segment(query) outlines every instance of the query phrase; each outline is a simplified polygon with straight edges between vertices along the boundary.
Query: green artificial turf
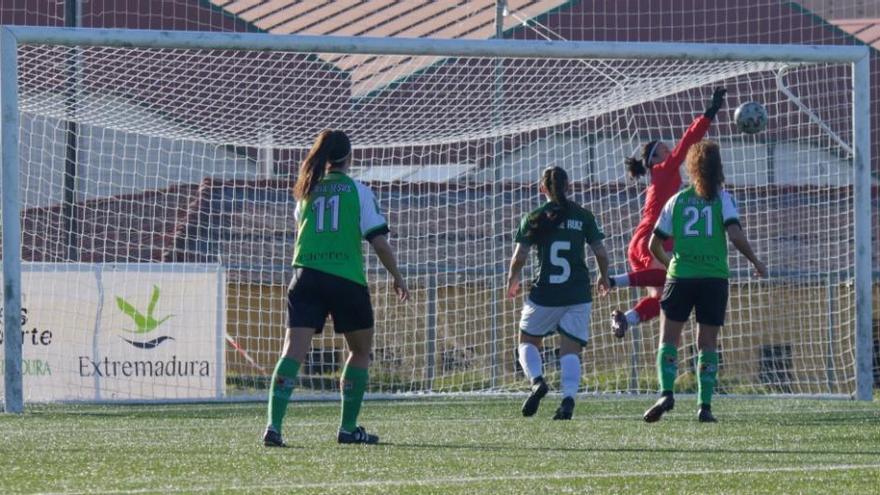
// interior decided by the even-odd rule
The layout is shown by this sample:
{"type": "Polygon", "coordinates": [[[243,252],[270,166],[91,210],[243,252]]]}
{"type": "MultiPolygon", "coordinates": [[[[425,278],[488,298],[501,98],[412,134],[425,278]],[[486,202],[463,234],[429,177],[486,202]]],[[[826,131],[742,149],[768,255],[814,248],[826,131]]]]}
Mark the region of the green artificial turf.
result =
{"type": "Polygon", "coordinates": [[[373,493],[659,493],[876,493],[880,484],[880,403],[783,399],[717,399],[713,408],[719,424],[697,424],[693,397],[680,397],[675,409],[657,424],[643,424],[640,413],[654,401],[649,396],[642,399],[586,398],[579,400],[572,422],[551,421],[558,398],[549,396],[534,418],[521,418],[518,399],[434,399],[367,402],[360,422],[381,436],[382,446],[339,446],[335,442],[339,405],[329,402],[291,403],[283,433],[289,449],[264,448],[259,439],[266,420],[264,404],[217,404],[149,406],[33,406],[22,416],[0,415],[0,493],[373,493]]]}

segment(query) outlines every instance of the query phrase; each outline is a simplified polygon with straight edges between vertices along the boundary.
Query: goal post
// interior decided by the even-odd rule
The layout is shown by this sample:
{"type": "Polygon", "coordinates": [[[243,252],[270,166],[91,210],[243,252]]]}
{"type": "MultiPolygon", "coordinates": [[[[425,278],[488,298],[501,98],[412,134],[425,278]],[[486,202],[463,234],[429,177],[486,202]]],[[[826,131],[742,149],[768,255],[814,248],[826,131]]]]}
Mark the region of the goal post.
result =
{"type": "Polygon", "coordinates": [[[871,260],[872,256],[871,207],[872,181],[870,148],[871,144],[870,127],[871,109],[870,90],[870,67],[867,47],[865,47],[862,56],[853,60],[853,130],[854,140],[853,163],[855,222],[855,234],[856,264],[854,277],[856,289],[856,399],[861,400],[872,400],[874,382],[873,359],[872,282],[873,273],[871,260]]]}
{"type": "MultiPolygon", "coordinates": [[[[777,76],[793,68],[793,86],[828,124],[818,125],[782,95],[772,103],[785,130],[770,137],[733,135],[728,124],[714,134],[744,166],[728,179],[747,196],[747,207],[775,209],[758,219],[757,247],[784,261],[788,249],[837,260],[811,259],[803,274],[785,268],[763,285],[747,281],[743,265],[733,264],[737,287],[731,318],[747,321],[748,333],[722,340],[722,350],[747,361],[740,369],[730,362],[730,392],[774,391],[872,399],[872,270],[870,133],[868,47],[825,46],[408,39],[0,26],[0,154],[2,158],[4,410],[21,413],[27,393],[23,385],[22,296],[38,299],[23,286],[22,261],[57,263],[56,274],[33,284],[51,291],[66,272],[84,262],[46,253],[54,235],[45,224],[54,218],[51,166],[58,143],[54,123],[71,117],[62,100],[71,56],[87,66],[77,76],[78,115],[95,171],[80,180],[88,191],[78,200],[95,225],[119,213],[128,245],[98,226],[91,231],[91,263],[221,263],[230,273],[218,302],[207,310],[228,328],[192,342],[186,353],[211,344],[231,346],[207,368],[239,359],[250,372],[225,373],[227,386],[260,391],[280,346],[284,309],[281,289],[289,272],[288,190],[291,171],[319,128],[339,126],[352,134],[356,150],[355,177],[374,186],[392,224],[404,271],[413,278],[414,302],[406,307],[395,306],[374,260],[367,262],[377,313],[375,393],[516,391],[516,363],[511,357],[512,322],[518,309],[499,296],[511,227],[540,200],[534,187],[542,167],[555,160],[574,170],[576,198],[591,207],[609,232],[615,271],[625,270],[625,242],[639,213],[638,186],[627,185],[617,164],[645,138],[676,139],[715,84],[729,84],[738,98],[777,93],[777,76]],[[808,336],[796,344],[758,337],[773,315],[773,298],[786,300],[788,314],[796,315],[798,303],[829,308],[826,319],[810,322],[808,336]],[[843,219],[844,223],[815,243],[772,230],[791,204],[801,225],[843,219]],[[794,172],[772,168],[785,153],[814,164],[794,172]],[[790,371],[768,363],[778,358],[801,370],[803,378],[778,378],[790,371]],[[266,153],[272,169],[288,163],[280,178],[252,158],[266,153]],[[265,237],[250,240],[242,225],[265,237]],[[489,221],[485,209],[504,209],[489,221]],[[840,302],[826,295],[846,291],[840,302]],[[755,384],[758,374],[770,387],[755,384]]],[[[586,385],[593,392],[646,392],[654,334],[645,327],[630,343],[608,341],[603,305],[594,308],[586,385]]],[[[106,399],[201,399],[219,394],[192,374],[156,385],[141,379],[120,383],[106,399]]],[[[306,388],[333,394],[341,343],[326,334],[312,352],[306,388]]],[[[182,353],[151,361],[114,361],[104,351],[80,357],[78,372],[92,378],[114,366],[131,371],[169,364],[178,373],[182,353]]],[[[179,309],[203,307],[187,287],[221,290],[200,280],[160,280],[172,286],[179,309]]],[[[126,282],[98,277],[96,312],[127,308],[125,296],[103,294],[105,281],[123,290],[126,282]]],[[[84,325],[95,317],[77,314],[78,301],[62,319],[84,325]]],[[[623,290],[613,300],[621,306],[633,302],[623,290]]],[[[150,279],[151,269],[137,267],[135,277],[150,279]]],[[[156,283],[137,294],[150,302],[156,283]]],[[[177,310],[158,315],[182,319],[177,310]]],[[[121,332],[112,342],[131,341],[121,332]]],[[[147,324],[130,331],[147,333],[147,324]]]]}
{"type": "Polygon", "coordinates": [[[17,39],[12,31],[2,26],[0,30],[0,161],[2,188],[2,212],[4,313],[3,317],[4,333],[4,411],[11,413],[21,413],[23,409],[22,370],[22,341],[20,316],[21,310],[21,240],[19,190],[19,118],[17,76],[17,39]]]}

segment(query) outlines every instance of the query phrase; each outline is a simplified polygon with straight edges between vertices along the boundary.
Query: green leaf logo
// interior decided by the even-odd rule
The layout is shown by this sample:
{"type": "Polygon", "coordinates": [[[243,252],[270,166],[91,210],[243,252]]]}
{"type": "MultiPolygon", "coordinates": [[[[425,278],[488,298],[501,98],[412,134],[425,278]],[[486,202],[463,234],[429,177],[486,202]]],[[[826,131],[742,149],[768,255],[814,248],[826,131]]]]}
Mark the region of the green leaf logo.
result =
{"type": "Polygon", "coordinates": [[[152,293],[146,310],[146,314],[143,314],[130,303],[121,297],[117,296],[116,299],[117,305],[121,311],[132,319],[135,326],[135,330],[121,329],[126,332],[139,335],[146,334],[153,331],[174,315],[168,315],[158,320],[153,315],[160,296],[160,291],[159,287],[154,285],[152,293]]]}

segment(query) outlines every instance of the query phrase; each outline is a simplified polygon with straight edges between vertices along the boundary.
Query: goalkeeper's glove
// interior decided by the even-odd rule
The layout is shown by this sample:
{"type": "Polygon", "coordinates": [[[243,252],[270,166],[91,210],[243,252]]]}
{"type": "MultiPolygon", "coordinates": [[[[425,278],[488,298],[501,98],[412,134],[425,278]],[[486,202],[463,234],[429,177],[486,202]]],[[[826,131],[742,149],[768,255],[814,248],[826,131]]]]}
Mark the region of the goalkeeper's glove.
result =
{"type": "Polygon", "coordinates": [[[725,101],[726,88],[716,88],[713,93],[711,101],[704,112],[704,116],[710,119],[714,119],[717,113],[723,105],[725,101]]]}

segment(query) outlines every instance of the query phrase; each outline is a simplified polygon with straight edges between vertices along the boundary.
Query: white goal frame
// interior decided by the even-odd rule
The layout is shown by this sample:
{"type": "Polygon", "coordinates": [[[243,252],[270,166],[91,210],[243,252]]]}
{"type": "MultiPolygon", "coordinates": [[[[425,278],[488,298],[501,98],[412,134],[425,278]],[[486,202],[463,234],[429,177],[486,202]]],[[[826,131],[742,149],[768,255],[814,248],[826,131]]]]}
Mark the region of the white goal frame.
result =
{"type": "Polygon", "coordinates": [[[20,44],[269,51],[358,54],[579,59],[583,58],[771,61],[815,63],[847,63],[852,65],[853,133],[854,235],[856,244],[854,273],[856,316],[855,400],[871,400],[873,391],[872,353],[871,185],[870,162],[870,103],[869,49],[865,46],[823,46],[789,45],[664,43],[422,39],[344,37],[103,29],[0,26],[0,159],[2,167],[2,228],[5,348],[5,412],[20,413],[23,409],[21,324],[19,316],[21,305],[21,208],[19,196],[19,121],[17,51],[20,44]]]}

